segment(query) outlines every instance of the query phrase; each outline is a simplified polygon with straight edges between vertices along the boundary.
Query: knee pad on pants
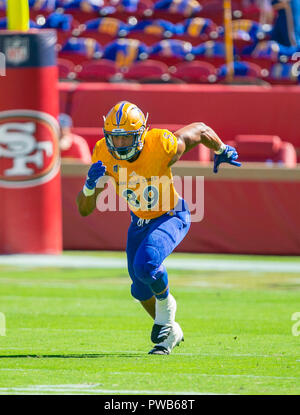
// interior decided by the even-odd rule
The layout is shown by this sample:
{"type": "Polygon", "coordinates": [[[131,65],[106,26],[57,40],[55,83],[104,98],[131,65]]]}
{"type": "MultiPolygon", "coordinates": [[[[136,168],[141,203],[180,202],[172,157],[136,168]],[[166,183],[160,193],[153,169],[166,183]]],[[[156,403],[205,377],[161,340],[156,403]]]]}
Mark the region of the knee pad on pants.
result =
{"type": "Polygon", "coordinates": [[[151,285],[156,279],[154,277],[160,265],[159,257],[160,257],[159,253],[155,247],[151,246],[147,246],[143,250],[138,252],[134,260],[133,267],[135,276],[138,280],[147,285],[151,285]]]}

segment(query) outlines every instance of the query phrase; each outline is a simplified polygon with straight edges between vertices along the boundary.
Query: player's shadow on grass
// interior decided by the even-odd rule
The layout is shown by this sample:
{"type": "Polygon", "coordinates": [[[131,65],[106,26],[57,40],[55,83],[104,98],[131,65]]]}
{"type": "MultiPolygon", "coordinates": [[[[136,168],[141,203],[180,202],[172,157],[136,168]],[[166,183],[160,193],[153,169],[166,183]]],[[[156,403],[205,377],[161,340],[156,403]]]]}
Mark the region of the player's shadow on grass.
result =
{"type": "Polygon", "coordinates": [[[94,358],[117,357],[130,357],[132,358],[141,357],[145,355],[145,353],[128,353],[114,352],[110,353],[106,352],[107,353],[101,353],[89,354],[85,353],[81,354],[50,354],[52,355],[44,354],[34,354],[12,355],[0,355],[0,359],[5,358],[77,358],[75,359],[82,358],[94,358]]]}

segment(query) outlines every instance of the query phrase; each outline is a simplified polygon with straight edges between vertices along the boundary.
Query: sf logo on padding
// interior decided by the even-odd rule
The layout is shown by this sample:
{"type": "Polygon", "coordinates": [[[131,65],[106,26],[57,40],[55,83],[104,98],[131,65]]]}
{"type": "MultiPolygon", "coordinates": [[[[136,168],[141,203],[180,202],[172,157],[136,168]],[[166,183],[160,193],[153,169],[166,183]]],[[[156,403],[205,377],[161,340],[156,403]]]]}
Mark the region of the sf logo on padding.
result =
{"type": "Polygon", "coordinates": [[[58,172],[59,166],[59,155],[58,126],[55,118],[45,113],[34,111],[19,110],[17,111],[8,111],[0,112],[0,186],[9,187],[29,187],[44,183],[52,178],[58,172]]]}

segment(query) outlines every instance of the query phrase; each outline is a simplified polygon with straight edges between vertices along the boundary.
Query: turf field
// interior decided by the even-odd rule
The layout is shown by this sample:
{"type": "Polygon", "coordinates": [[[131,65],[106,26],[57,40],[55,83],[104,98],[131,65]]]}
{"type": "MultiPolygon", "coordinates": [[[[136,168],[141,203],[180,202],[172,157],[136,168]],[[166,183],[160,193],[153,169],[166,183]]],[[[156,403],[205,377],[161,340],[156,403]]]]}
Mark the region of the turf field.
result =
{"type": "MultiPolygon", "coordinates": [[[[297,322],[290,320],[293,314],[300,311],[300,272],[209,271],[176,269],[170,270],[170,284],[178,305],[177,319],[184,331],[185,341],[169,356],[153,356],[147,354],[151,347],[150,336],[152,321],[137,302],[131,298],[129,288],[129,278],[125,269],[87,269],[57,268],[53,263],[53,267],[41,268],[0,265],[0,311],[6,316],[6,336],[0,336],[0,393],[133,394],[150,394],[154,393],[173,394],[300,394],[300,336],[292,336],[292,326],[297,322]]],[[[188,264],[191,259],[205,259],[219,261],[223,259],[257,261],[257,257],[248,257],[172,254],[173,259],[179,258],[188,264]]],[[[288,261],[300,265],[300,258],[259,257],[260,261],[275,262],[281,265],[288,261]]],[[[69,253],[76,258],[82,255],[116,258],[125,258],[123,253],[69,253]]]]}

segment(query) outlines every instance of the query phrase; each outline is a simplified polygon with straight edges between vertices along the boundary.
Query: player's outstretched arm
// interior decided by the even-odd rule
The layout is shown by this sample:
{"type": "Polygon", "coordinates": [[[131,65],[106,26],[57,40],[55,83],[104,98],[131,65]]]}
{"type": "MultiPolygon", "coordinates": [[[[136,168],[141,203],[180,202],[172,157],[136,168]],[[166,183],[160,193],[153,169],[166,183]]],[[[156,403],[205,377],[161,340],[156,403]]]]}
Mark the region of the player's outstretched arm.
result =
{"type": "Polygon", "coordinates": [[[186,126],[176,131],[174,134],[177,138],[178,145],[176,154],[169,164],[170,165],[174,164],[182,155],[184,153],[190,150],[201,143],[215,152],[214,161],[214,172],[217,173],[220,164],[224,162],[237,166],[242,164],[236,161],[235,161],[238,157],[236,150],[232,147],[224,144],[213,129],[201,122],[197,122],[186,126]]]}
{"type": "Polygon", "coordinates": [[[96,206],[97,197],[101,191],[105,188],[96,188],[97,183],[99,179],[105,175],[106,168],[101,161],[92,164],[88,172],[85,184],[83,188],[79,193],[76,200],[79,212],[81,216],[87,216],[92,213],[96,206]]]}
{"type": "Polygon", "coordinates": [[[184,150],[181,155],[186,152],[190,150],[200,143],[215,151],[219,151],[222,145],[222,140],[218,136],[213,129],[201,122],[197,122],[188,125],[178,130],[174,134],[178,140],[184,142],[184,150]]]}

